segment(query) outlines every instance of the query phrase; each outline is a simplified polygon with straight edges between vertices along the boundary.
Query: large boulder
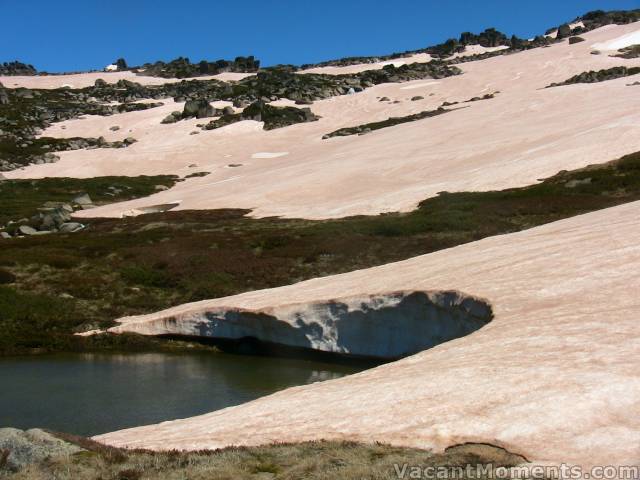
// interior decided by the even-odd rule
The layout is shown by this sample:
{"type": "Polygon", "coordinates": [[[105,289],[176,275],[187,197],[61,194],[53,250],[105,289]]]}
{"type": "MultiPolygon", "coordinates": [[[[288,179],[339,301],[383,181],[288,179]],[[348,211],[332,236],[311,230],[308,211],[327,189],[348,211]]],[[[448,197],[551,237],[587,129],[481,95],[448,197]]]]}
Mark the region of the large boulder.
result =
{"type": "Polygon", "coordinates": [[[0,431],[0,457],[3,451],[6,456],[2,465],[0,465],[0,477],[3,471],[16,472],[32,464],[55,458],[66,457],[83,451],[82,448],[59,439],[47,432],[39,429],[33,429],[25,431],[12,428],[2,428],[0,431]]]}
{"type": "Polygon", "coordinates": [[[558,29],[556,38],[560,39],[565,38],[571,36],[571,27],[567,24],[562,24],[558,29]]]}
{"type": "Polygon", "coordinates": [[[0,82],[0,105],[6,105],[10,103],[10,100],[8,94],[6,90],[2,85],[0,82]]]}
{"type": "Polygon", "coordinates": [[[183,114],[179,111],[175,111],[165,117],[161,122],[163,124],[171,124],[175,123],[179,120],[180,120],[183,114]]]}
{"type": "Polygon", "coordinates": [[[81,206],[92,205],[93,203],[89,195],[85,193],[77,196],[71,201],[76,204],[81,206]]]}
{"type": "Polygon", "coordinates": [[[119,71],[126,70],[128,69],[128,67],[127,63],[124,58],[120,58],[115,62],[114,63],[119,71]]]}
{"type": "Polygon", "coordinates": [[[61,225],[60,226],[59,231],[62,233],[71,233],[79,231],[83,229],[84,229],[84,225],[81,224],[76,222],[68,222],[61,225]]]}
{"type": "Polygon", "coordinates": [[[37,230],[27,225],[22,225],[18,227],[18,233],[28,236],[37,234],[37,230]]]}
{"type": "Polygon", "coordinates": [[[185,104],[184,109],[182,114],[183,118],[202,118],[213,117],[216,113],[216,109],[210,105],[210,103],[205,99],[196,99],[194,100],[188,100],[185,104]]]}
{"type": "Polygon", "coordinates": [[[71,220],[71,213],[73,212],[73,208],[67,204],[60,204],[53,202],[47,202],[44,206],[38,209],[39,214],[32,218],[31,224],[37,226],[38,229],[47,231],[56,230],[63,224],[71,220]]]}

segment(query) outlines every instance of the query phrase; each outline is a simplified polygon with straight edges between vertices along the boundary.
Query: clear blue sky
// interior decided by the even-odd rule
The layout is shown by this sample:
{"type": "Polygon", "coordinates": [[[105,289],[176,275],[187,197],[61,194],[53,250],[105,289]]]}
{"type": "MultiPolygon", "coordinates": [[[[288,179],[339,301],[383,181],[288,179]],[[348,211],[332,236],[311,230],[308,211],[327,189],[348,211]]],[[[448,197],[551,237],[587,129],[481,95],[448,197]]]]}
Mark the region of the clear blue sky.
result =
{"type": "Polygon", "coordinates": [[[544,0],[528,1],[498,0],[365,0],[235,0],[0,0],[1,23],[0,34],[0,62],[18,59],[43,70],[54,72],[77,70],[98,69],[122,56],[132,65],[158,60],[170,60],[179,56],[187,56],[193,61],[218,59],[253,54],[266,65],[281,63],[301,64],[354,55],[374,55],[420,48],[443,41],[464,31],[479,31],[487,27],[494,27],[509,34],[529,37],[593,9],[610,10],[640,8],[640,0],[544,0]]]}

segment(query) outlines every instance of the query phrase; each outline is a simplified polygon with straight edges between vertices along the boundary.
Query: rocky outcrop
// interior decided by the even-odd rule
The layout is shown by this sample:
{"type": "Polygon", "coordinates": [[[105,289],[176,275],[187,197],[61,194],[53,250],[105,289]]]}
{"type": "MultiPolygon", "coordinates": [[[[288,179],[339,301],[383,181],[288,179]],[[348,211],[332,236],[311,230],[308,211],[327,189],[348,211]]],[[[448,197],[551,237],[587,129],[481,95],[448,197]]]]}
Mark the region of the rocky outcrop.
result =
{"type": "Polygon", "coordinates": [[[210,75],[215,75],[226,72],[252,73],[257,72],[260,66],[260,61],[255,59],[252,55],[248,57],[237,57],[234,61],[222,60],[211,62],[204,60],[197,63],[191,63],[188,58],[180,57],[170,62],[166,63],[161,61],[151,64],[146,64],[141,67],[139,74],[146,76],[152,76],[166,78],[186,78],[210,75]]]}
{"type": "MultiPolygon", "coordinates": [[[[108,142],[104,137],[92,138],[85,138],[77,137],[66,139],[62,138],[44,137],[38,138],[20,138],[20,145],[14,145],[8,144],[0,145],[0,155],[4,147],[10,156],[10,160],[5,160],[0,157],[0,171],[10,171],[28,164],[40,165],[59,161],[60,157],[52,152],[57,152],[73,150],[105,148],[125,148],[137,142],[136,138],[128,137],[123,140],[108,142]]],[[[9,138],[9,141],[13,140],[17,140],[17,138],[9,138]]]]}
{"type": "Polygon", "coordinates": [[[116,66],[118,71],[128,70],[128,66],[126,60],[123,58],[118,58],[114,63],[116,66]]]}
{"type": "Polygon", "coordinates": [[[251,120],[265,123],[263,127],[266,130],[271,130],[296,124],[316,121],[320,118],[314,114],[310,108],[280,107],[275,107],[262,101],[257,101],[248,106],[240,113],[232,113],[232,110],[226,109],[222,111],[222,116],[218,119],[212,121],[203,127],[204,130],[210,130],[219,128],[244,120],[251,120]]]}
{"type": "Polygon", "coordinates": [[[502,46],[512,47],[512,41],[503,33],[493,28],[489,28],[479,34],[475,34],[471,32],[463,32],[458,39],[452,38],[443,43],[427,48],[426,52],[438,58],[445,58],[455,54],[463,52],[468,45],[479,45],[486,48],[492,48],[502,46]]]}
{"type": "Polygon", "coordinates": [[[621,25],[635,22],[640,20],[640,10],[618,11],[604,11],[600,10],[590,12],[570,23],[565,23],[557,27],[553,27],[546,30],[546,35],[538,35],[531,39],[523,39],[513,35],[509,37],[494,28],[488,28],[478,34],[470,32],[464,32],[457,38],[451,38],[441,43],[424,48],[386,55],[371,57],[350,57],[311,64],[302,65],[301,69],[307,69],[331,66],[345,66],[359,64],[375,63],[409,57],[416,54],[427,53],[436,58],[446,58],[458,53],[464,52],[468,45],[479,45],[486,48],[492,48],[505,45],[507,49],[474,55],[461,56],[447,61],[451,64],[466,63],[509,54],[524,50],[546,46],[555,42],[563,40],[570,36],[584,33],[606,25],[614,24],[621,25]],[[547,35],[557,33],[556,39],[547,35]],[[583,26],[575,26],[581,22],[583,26]]]}
{"type": "MultiPolygon", "coordinates": [[[[96,82],[99,86],[81,90],[58,89],[54,90],[41,90],[21,88],[11,89],[0,86],[0,171],[10,171],[29,164],[40,164],[57,162],[58,158],[53,152],[86,148],[119,148],[128,146],[136,140],[129,138],[122,141],[108,142],[103,138],[72,138],[68,139],[41,137],[44,130],[52,124],[84,115],[93,115],[108,116],[113,114],[145,110],[163,105],[157,102],[109,104],[101,102],[94,94],[98,95],[104,88],[100,82],[96,82]]],[[[129,97],[128,89],[135,91],[135,85],[122,84],[126,86],[123,90],[112,86],[107,88],[107,92],[118,91],[123,97],[129,97]]]]}
{"type": "MultiPolygon", "coordinates": [[[[632,45],[628,47],[623,48],[619,50],[617,55],[613,55],[613,57],[621,58],[626,59],[631,59],[640,58],[640,44],[632,45]]],[[[1,103],[1,98],[0,101],[1,103]]]]}
{"type": "Polygon", "coordinates": [[[444,114],[451,111],[441,107],[435,110],[426,111],[402,117],[392,117],[380,122],[374,122],[353,127],[348,127],[339,129],[323,136],[323,139],[327,139],[340,136],[363,135],[373,131],[406,123],[420,120],[444,114]]]}
{"type": "Polygon", "coordinates": [[[0,428],[0,475],[4,472],[16,472],[29,465],[50,459],[71,456],[84,450],[77,446],[59,439],[46,431],[38,429],[32,429],[25,431],[13,428],[0,428]]]}
{"type": "Polygon", "coordinates": [[[582,21],[584,25],[584,31],[588,31],[608,25],[615,24],[620,25],[632,23],[640,21],[640,9],[634,9],[636,10],[620,11],[609,11],[597,10],[589,12],[582,16],[576,19],[576,21],[582,21]]]}
{"type": "Polygon", "coordinates": [[[49,234],[54,232],[67,233],[73,233],[84,229],[85,225],[71,220],[73,212],[79,209],[88,209],[94,206],[88,194],[83,194],[74,198],[72,202],[47,202],[37,209],[37,213],[30,217],[11,221],[5,225],[0,227],[3,238],[49,234]]]}
{"type": "Polygon", "coordinates": [[[258,310],[245,310],[237,308],[199,308],[196,303],[184,313],[176,314],[170,310],[147,316],[124,318],[120,326],[110,329],[114,333],[134,332],[141,334],[198,337],[214,340],[251,340],[277,346],[305,349],[357,357],[392,359],[410,355],[456,338],[465,336],[485,326],[492,318],[492,308],[487,302],[455,291],[441,292],[404,291],[377,295],[365,295],[321,301],[305,304],[289,304],[258,310]]]}
{"type": "Polygon", "coordinates": [[[37,70],[31,65],[27,64],[17,61],[9,62],[0,63],[0,76],[26,76],[37,75],[37,70]]]}
{"type": "Polygon", "coordinates": [[[434,61],[427,63],[414,63],[396,67],[391,64],[381,69],[364,71],[356,74],[334,75],[328,75],[308,73],[301,75],[296,73],[296,68],[291,66],[279,66],[262,70],[257,75],[244,79],[220,94],[219,99],[236,101],[238,105],[251,103],[257,100],[270,101],[285,98],[292,100],[300,104],[307,104],[314,101],[347,94],[360,92],[375,85],[425,79],[438,79],[463,74],[460,69],[439,61],[434,61]]]}
{"type": "Polygon", "coordinates": [[[572,35],[572,31],[571,27],[567,24],[565,23],[558,27],[556,39],[560,39],[566,38],[572,35]]]}
{"type": "Polygon", "coordinates": [[[629,68],[622,66],[596,71],[590,71],[581,73],[568,79],[563,82],[550,84],[547,88],[582,83],[596,83],[640,74],[640,67],[633,67],[629,68]]]}

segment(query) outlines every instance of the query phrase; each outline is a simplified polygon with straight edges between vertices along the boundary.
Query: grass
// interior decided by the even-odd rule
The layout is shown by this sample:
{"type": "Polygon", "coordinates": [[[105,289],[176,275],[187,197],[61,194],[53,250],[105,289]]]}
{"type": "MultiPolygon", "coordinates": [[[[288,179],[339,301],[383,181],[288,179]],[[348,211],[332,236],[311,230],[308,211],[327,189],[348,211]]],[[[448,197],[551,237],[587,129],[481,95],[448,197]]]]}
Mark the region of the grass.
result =
{"type": "MultiPolygon", "coordinates": [[[[61,438],[81,446],[87,450],[66,458],[55,458],[38,465],[31,465],[15,475],[8,477],[14,480],[32,480],[50,478],[61,480],[89,479],[138,480],[198,480],[269,479],[277,480],[324,479],[358,480],[365,479],[379,480],[403,478],[396,473],[396,467],[401,473],[405,464],[404,478],[415,478],[409,476],[411,466],[451,469],[490,464],[496,467],[514,467],[526,461],[523,457],[489,445],[468,445],[453,447],[440,454],[418,449],[402,448],[381,444],[362,444],[347,442],[321,441],[291,444],[277,444],[259,447],[243,448],[232,447],[216,451],[155,453],[147,451],[128,451],[103,446],[89,440],[57,433],[61,438]]],[[[488,478],[474,476],[460,478],[488,478]]]]}
{"type": "MultiPolygon", "coordinates": [[[[0,309],[0,354],[36,351],[116,348],[109,342],[119,342],[117,348],[126,348],[127,342],[108,336],[101,340],[73,338],[72,332],[107,327],[118,317],[152,312],[178,304],[289,284],[311,278],[346,272],[401,260],[495,235],[514,232],[584,213],[640,199],[640,152],[607,164],[559,174],[532,186],[499,191],[448,193],[424,200],[414,212],[355,217],[323,221],[272,218],[258,219],[246,218],[247,210],[189,211],[160,213],[125,219],[96,219],[87,221],[88,228],[81,232],[1,241],[0,267],[16,280],[1,287],[5,307],[0,309]]],[[[130,338],[139,349],[145,341],[130,338]]]]}
{"type": "Polygon", "coordinates": [[[75,197],[86,192],[97,206],[98,205],[148,196],[155,192],[155,185],[162,185],[171,187],[178,178],[174,176],[162,175],[156,176],[122,177],[99,177],[88,179],[56,178],[47,178],[39,180],[8,180],[0,181],[0,225],[5,224],[9,221],[32,217],[45,202],[70,202],[75,197]],[[109,187],[115,187],[115,191],[109,187]]]}

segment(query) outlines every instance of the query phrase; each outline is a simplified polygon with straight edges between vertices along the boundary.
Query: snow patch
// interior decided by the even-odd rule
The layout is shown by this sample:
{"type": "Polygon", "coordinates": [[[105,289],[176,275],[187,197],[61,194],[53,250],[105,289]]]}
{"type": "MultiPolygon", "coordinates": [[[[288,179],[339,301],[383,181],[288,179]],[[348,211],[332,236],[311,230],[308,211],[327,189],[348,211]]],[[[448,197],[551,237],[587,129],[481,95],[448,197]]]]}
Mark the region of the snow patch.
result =
{"type": "Polygon", "coordinates": [[[399,88],[402,90],[412,90],[428,86],[435,85],[441,83],[436,81],[434,82],[420,83],[399,88]]]}
{"type": "Polygon", "coordinates": [[[618,50],[633,45],[640,44],[640,30],[615,38],[607,42],[596,43],[591,46],[592,49],[605,51],[610,50],[618,50]]]}
{"type": "Polygon", "coordinates": [[[277,158],[289,155],[289,152],[257,152],[252,155],[251,158],[256,159],[266,159],[277,158]]]}
{"type": "Polygon", "coordinates": [[[299,304],[285,304],[259,310],[218,307],[208,308],[201,303],[196,303],[184,313],[178,314],[175,308],[159,313],[121,319],[121,325],[110,329],[112,333],[134,332],[145,335],[173,335],[228,340],[254,339],[259,342],[353,356],[389,359],[404,357],[470,334],[488,324],[493,318],[491,305],[486,301],[455,291],[403,291],[374,295],[363,295],[299,304]]]}

